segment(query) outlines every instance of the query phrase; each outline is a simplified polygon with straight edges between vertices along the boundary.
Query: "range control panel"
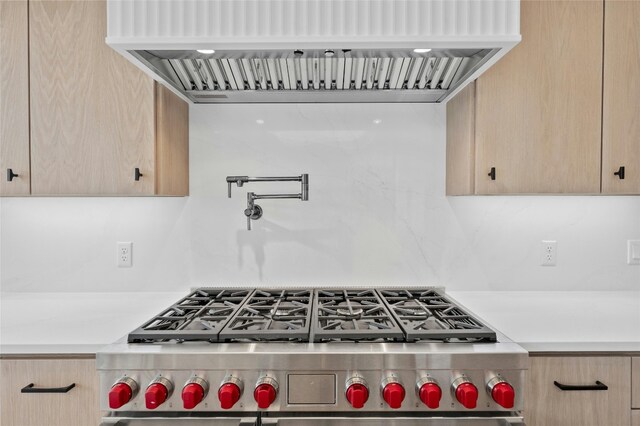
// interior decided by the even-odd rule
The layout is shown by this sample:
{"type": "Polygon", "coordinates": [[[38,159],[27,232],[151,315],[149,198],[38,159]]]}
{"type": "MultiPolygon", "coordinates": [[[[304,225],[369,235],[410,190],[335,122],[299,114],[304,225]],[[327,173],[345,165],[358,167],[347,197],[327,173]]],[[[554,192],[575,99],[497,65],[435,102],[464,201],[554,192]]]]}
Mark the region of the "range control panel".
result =
{"type": "Polygon", "coordinates": [[[357,410],[372,411],[518,411],[523,409],[524,370],[486,371],[481,370],[383,371],[369,371],[365,370],[332,372],[320,371],[289,372],[285,371],[183,371],[179,370],[157,371],[101,371],[101,395],[109,395],[100,402],[102,410],[121,411],[236,411],[242,412],[269,411],[286,411],[297,412],[327,410],[343,412],[357,410]]]}

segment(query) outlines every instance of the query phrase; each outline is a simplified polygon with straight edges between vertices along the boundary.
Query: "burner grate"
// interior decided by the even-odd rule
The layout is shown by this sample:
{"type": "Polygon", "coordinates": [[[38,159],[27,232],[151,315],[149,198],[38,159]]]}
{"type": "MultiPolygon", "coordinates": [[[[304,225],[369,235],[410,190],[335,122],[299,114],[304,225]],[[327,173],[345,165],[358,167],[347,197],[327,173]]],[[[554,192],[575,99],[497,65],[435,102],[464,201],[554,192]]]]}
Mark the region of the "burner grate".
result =
{"type": "Polygon", "coordinates": [[[254,290],[216,289],[201,288],[193,292],[152,319],[128,335],[128,342],[132,343],[177,340],[175,341],[206,340],[213,342],[218,341],[220,332],[229,319],[254,290]]]}
{"type": "Polygon", "coordinates": [[[496,342],[495,332],[434,289],[397,290],[377,290],[404,331],[407,341],[428,340],[452,341],[481,340],[496,342]]]}
{"type": "Polygon", "coordinates": [[[222,341],[268,341],[272,340],[285,341],[308,341],[313,295],[312,290],[256,290],[247,301],[236,313],[219,335],[222,341]]]}
{"type": "Polygon", "coordinates": [[[315,305],[312,332],[312,341],[317,342],[336,340],[365,341],[390,341],[403,340],[403,333],[376,292],[372,290],[355,290],[337,289],[335,290],[316,290],[315,295],[315,305]]]}

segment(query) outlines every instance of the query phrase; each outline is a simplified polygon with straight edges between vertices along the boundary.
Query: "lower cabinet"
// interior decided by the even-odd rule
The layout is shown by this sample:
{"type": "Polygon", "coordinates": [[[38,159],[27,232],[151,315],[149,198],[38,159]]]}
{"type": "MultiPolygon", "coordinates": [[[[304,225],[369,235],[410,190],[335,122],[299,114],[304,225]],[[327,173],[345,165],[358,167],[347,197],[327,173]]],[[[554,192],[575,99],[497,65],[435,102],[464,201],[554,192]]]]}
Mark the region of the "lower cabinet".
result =
{"type": "Polygon", "coordinates": [[[527,426],[626,426],[631,424],[631,357],[571,357],[567,356],[539,357],[533,356],[531,360],[525,399],[525,422],[527,426]]]}
{"type": "Polygon", "coordinates": [[[94,359],[1,359],[0,364],[0,425],[5,426],[55,426],[59,425],[72,426],[81,426],[96,425],[100,423],[100,414],[98,400],[98,376],[94,359]],[[65,392],[66,388],[72,384],[76,385],[65,392]],[[30,386],[27,390],[32,392],[23,393],[23,389],[30,386]]]}
{"type": "Polygon", "coordinates": [[[633,410],[631,416],[631,426],[640,426],[640,410],[633,410]]]}

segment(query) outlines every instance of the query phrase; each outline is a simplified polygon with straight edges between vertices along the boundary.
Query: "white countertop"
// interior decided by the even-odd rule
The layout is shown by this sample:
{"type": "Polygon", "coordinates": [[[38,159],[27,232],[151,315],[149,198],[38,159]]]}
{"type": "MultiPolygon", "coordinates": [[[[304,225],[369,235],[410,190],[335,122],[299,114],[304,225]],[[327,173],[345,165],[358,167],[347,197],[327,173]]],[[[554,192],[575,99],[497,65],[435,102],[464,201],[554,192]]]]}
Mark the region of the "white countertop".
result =
{"type": "MultiPolygon", "coordinates": [[[[480,292],[450,291],[450,295],[486,322],[531,352],[640,352],[640,292],[480,292]]],[[[186,294],[186,292],[164,293],[0,293],[0,355],[74,354],[93,354],[102,347],[119,339],[186,294]]]]}

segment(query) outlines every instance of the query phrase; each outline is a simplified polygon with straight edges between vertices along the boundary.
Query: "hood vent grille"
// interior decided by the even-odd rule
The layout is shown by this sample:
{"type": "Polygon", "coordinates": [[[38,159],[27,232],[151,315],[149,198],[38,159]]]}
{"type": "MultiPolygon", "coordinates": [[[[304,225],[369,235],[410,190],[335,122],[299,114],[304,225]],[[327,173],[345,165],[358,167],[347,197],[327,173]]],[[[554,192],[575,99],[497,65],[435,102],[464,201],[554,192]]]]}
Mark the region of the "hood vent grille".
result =
{"type": "Polygon", "coordinates": [[[360,92],[359,96],[374,102],[385,100],[381,93],[387,93],[386,101],[437,101],[474,69],[493,55],[494,49],[432,51],[426,54],[418,54],[411,52],[353,52],[349,50],[339,51],[293,52],[217,52],[211,55],[202,54],[192,51],[129,51],[133,55],[160,74],[178,90],[197,102],[252,102],[314,102],[330,102],[351,101],[339,93],[360,92]],[[250,98],[238,92],[251,92],[255,97],[250,98]],[[390,99],[388,93],[393,92],[401,98],[390,99]],[[367,92],[379,92],[369,96],[367,92]]]}

